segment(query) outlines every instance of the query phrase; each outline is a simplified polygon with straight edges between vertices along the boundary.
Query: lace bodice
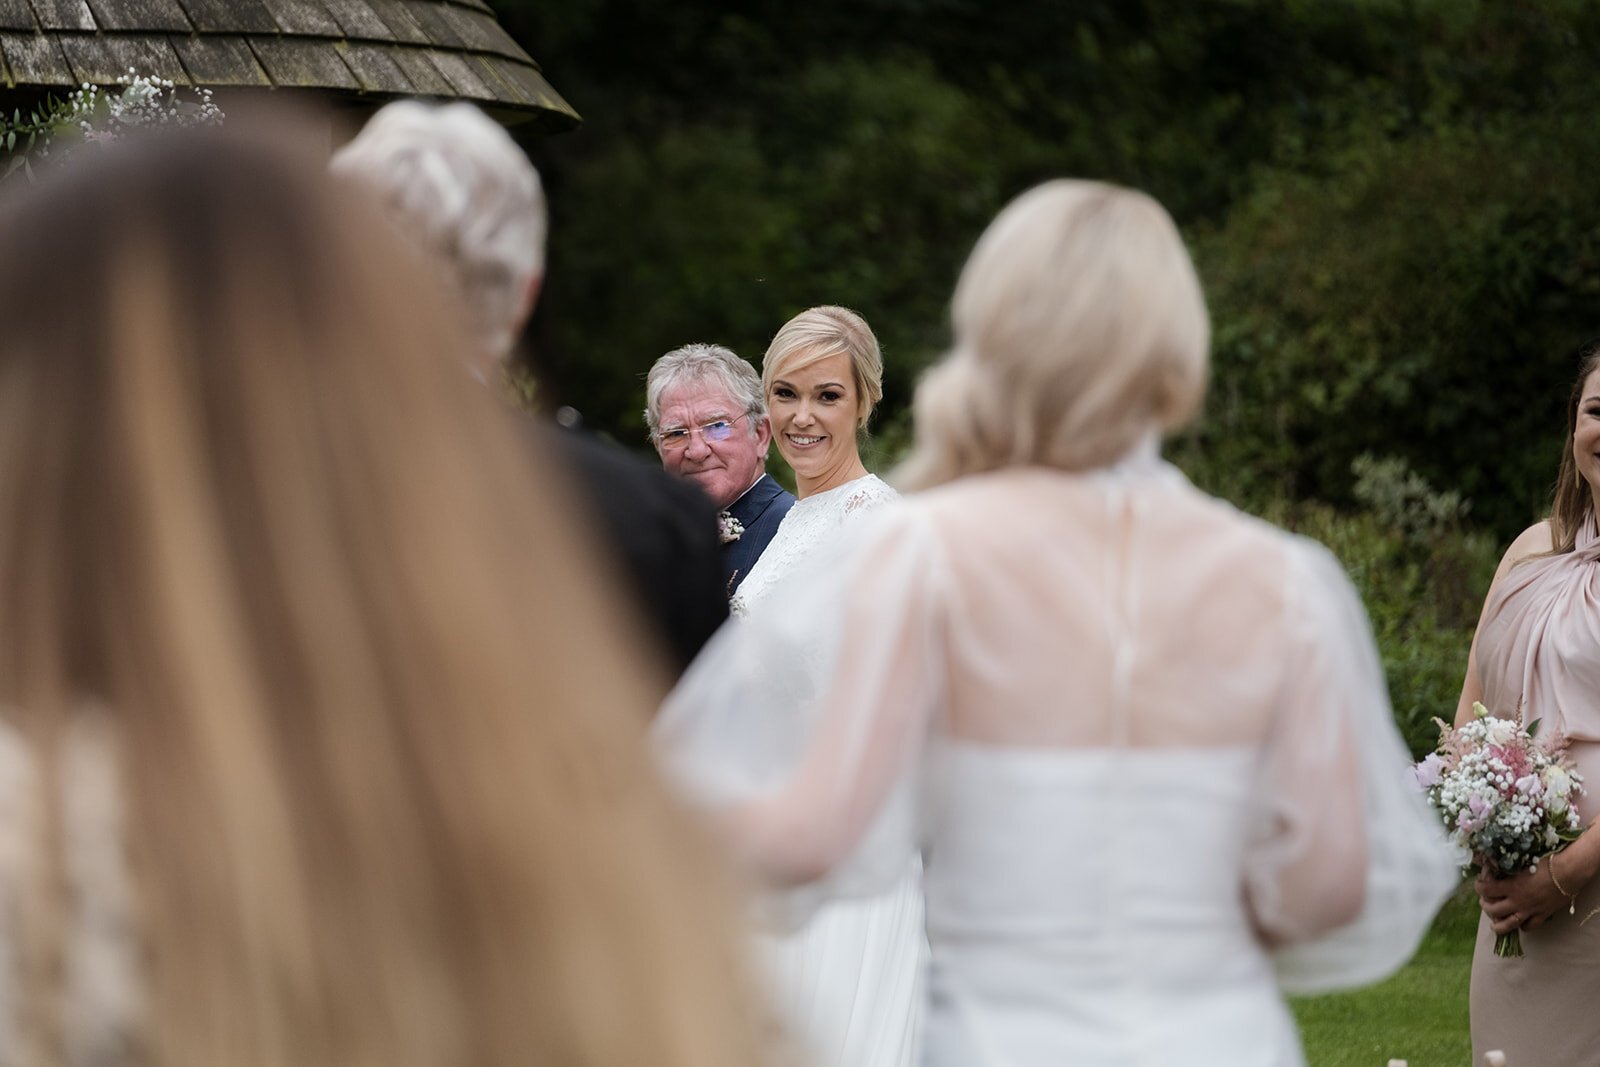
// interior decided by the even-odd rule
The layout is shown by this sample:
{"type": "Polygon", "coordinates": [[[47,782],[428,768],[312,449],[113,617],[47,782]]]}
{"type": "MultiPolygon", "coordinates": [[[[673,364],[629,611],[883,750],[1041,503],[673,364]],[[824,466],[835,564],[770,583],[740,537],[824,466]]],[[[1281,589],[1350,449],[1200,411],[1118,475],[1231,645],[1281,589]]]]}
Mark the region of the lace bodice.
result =
{"type": "Polygon", "coordinates": [[[873,474],[869,474],[830,490],[798,500],[785,516],[775,536],[738,589],[729,606],[734,615],[745,615],[783,577],[788,574],[819,546],[829,541],[839,529],[854,518],[897,498],[897,492],[873,474]]]}

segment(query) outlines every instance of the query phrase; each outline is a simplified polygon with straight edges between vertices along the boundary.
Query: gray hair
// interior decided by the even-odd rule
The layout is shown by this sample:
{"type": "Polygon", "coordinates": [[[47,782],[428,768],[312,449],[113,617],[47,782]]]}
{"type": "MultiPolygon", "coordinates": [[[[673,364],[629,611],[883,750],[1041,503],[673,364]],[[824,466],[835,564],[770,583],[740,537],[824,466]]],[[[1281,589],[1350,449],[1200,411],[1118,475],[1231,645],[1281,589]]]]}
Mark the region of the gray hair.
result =
{"type": "Polygon", "coordinates": [[[741,413],[753,415],[750,428],[753,433],[757,424],[767,413],[761,380],[753,366],[726,347],[712,344],[695,343],[678,348],[662,356],[653,365],[647,375],[645,420],[652,436],[659,430],[661,398],[668,389],[687,383],[707,382],[720,386],[742,409],[741,413]]]}
{"type": "Polygon", "coordinates": [[[530,283],[543,271],[546,211],[538,172],[505,130],[473,105],[458,102],[440,106],[402,100],[378,110],[356,138],[334,155],[331,166],[335,173],[353,178],[378,194],[390,219],[445,264],[483,343],[498,357],[509,352],[530,283]]]}

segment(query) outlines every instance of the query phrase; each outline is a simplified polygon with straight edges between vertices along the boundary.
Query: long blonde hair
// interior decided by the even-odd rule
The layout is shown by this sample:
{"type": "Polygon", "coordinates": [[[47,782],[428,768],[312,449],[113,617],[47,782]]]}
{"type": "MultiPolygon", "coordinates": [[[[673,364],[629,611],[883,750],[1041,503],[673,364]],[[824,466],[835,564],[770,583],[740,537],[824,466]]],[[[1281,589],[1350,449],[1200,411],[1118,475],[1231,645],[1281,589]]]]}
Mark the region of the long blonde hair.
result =
{"type": "MultiPolygon", "coordinates": [[[[733,920],[739,914],[717,858],[657,784],[640,735],[663,681],[638,654],[551,477],[528,453],[526,436],[458,366],[467,331],[431,296],[427,276],[352,197],[328,186],[317,160],[215,134],[206,142],[126,147],[51,180],[4,216],[0,278],[0,690],[46,781],[59,780],[62,737],[95,706],[116,739],[143,1009],[112,1061],[186,1067],[652,1064],[744,1066],[758,1060],[733,920]]],[[[72,866],[54,793],[46,790],[27,884],[0,886],[0,900],[19,899],[21,945],[18,1061],[49,1066],[69,1058],[74,914],[60,887],[72,866]]]]}
{"type": "Polygon", "coordinates": [[[1210,327],[1198,279],[1173,221],[1156,201],[1141,193],[1095,182],[1059,180],[1036,187],[1008,205],[982,235],[964,267],[953,300],[954,350],[924,378],[915,396],[915,448],[893,480],[907,489],[927,488],[966,475],[1008,466],[1037,465],[1070,470],[1092,469],[1121,457],[1148,431],[1174,429],[1192,416],[1204,392],[1210,327]]]}

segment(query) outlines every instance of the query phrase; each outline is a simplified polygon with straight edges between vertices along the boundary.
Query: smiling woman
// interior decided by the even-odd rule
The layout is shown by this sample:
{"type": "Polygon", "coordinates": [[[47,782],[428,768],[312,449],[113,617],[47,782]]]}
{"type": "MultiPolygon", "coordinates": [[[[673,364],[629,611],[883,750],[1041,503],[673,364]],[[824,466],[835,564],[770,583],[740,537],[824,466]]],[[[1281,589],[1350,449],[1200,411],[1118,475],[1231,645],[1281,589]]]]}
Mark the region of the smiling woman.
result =
{"type": "Polygon", "coordinates": [[[1600,510],[1600,337],[1583,343],[1572,356],[1577,372],[1567,406],[1568,429],[1549,518],[1525,530],[1508,549],[1488,593],[1471,651],[1456,721],[1467,721],[1477,700],[1499,715],[1542,721],[1545,736],[1559,736],[1590,790],[1576,805],[1586,829],[1580,838],[1526,872],[1501,878],[1488,871],[1476,881],[1482,911],[1471,979],[1470,1014],[1475,1063],[1489,1049],[1503,1050],[1511,1063],[1594,1063],[1600,1026],[1584,999],[1600,975],[1600,926],[1587,920],[1600,909],[1600,834],[1592,829],[1600,813],[1600,721],[1592,698],[1600,684],[1600,658],[1593,639],[1600,588],[1600,539],[1595,516],[1600,510]],[[1492,952],[1497,937],[1518,930],[1525,954],[1503,959],[1492,952]]]}
{"type": "MultiPolygon", "coordinates": [[[[881,396],[882,363],[876,338],[861,316],[843,307],[825,306],[804,311],[780,328],[763,359],[763,382],[774,438],[796,475],[798,498],[731,602],[733,612],[754,621],[770,610],[771,592],[802,565],[840,540],[860,534],[860,517],[895,499],[895,492],[864,468],[857,447],[857,434],[881,396]]],[[[901,864],[895,886],[870,898],[832,903],[794,932],[763,938],[762,947],[781,1016],[815,1061],[845,1067],[910,1067],[920,1019],[919,981],[925,944],[919,864],[901,864]]]]}
{"type": "Polygon", "coordinates": [[[797,496],[801,499],[836,488],[868,474],[857,448],[856,432],[864,426],[882,394],[882,358],[875,336],[861,316],[844,307],[824,306],[807,310],[789,321],[775,336],[763,360],[763,383],[778,449],[796,473],[797,496]]]}

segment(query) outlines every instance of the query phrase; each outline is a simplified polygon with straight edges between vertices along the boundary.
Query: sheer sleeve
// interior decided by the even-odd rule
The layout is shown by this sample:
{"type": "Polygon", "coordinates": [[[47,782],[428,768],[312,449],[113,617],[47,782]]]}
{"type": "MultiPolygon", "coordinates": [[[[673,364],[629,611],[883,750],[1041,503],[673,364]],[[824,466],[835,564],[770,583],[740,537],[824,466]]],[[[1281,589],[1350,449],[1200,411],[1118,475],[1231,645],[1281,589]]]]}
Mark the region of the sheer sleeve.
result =
{"type": "Polygon", "coordinates": [[[941,700],[942,560],[933,530],[907,504],[885,506],[853,527],[845,540],[811,558],[775,587],[754,613],[725,626],[671,694],[654,726],[654,741],[670,773],[695,802],[710,809],[740,853],[767,884],[782,888],[771,901],[781,921],[799,922],[824,900],[872,895],[888,889],[903,875],[918,846],[918,797],[923,739],[941,700]]]}
{"type": "Polygon", "coordinates": [[[1378,981],[1410,958],[1439,906],[1457,882],[1456,859],[1408,771],[1409,755],[1393,722],[1385,680],[1362,605],[1337,561],[1321,547],[1300,541],[1290,559],[1290,633],[1295,647],[1287,666],[1279,713],[1265,750],[1259,791],[1260,819],[1244,865],[1246,893],[1257,924],[1278,947],[1274,955],[1281,985],[1291,992],[1317,992],[1378,981]]]}

